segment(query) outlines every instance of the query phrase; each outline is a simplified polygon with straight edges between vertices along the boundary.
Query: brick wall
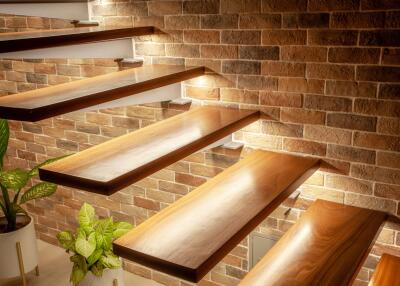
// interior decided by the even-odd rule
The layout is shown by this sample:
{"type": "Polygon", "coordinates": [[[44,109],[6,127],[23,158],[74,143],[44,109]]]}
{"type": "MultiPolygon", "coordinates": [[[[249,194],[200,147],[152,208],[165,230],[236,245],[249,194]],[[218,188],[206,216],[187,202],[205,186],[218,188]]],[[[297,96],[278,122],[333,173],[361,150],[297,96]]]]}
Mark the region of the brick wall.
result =
{"type": "MultiPolygon", "coordinates": [[[[136,43],[136,53],[145,58],[145,63],[162,63],[196,65],[205,65],[215,72],[186,83],[186,96],[212,104],[223,104],[235,107],[261,109],[265,114],[264,119],[236,133],[234,138],[246,144],[246,149],[255,148],[317,156],[324,160],[324,169],[313,176],[300,189],[302,194],[296,201],[287,201],[255,230],[272,237],[280,237],[297,219],[316,197],[381,210],[399,215],[400,179],[400,2],[394,0],[195,0],[190,1],[102,1],[94,2],[94,18],[107,26],[155,25],[170,34],[142,37],[136,43]]],[[[34,215],[39,237],[55,244],[54,236],[58,230],[74,226],[74,217],[83,200],[94,204],[102,215],[110,215],[138,224],[144,220],[238,160],[240,153],[218,148],[195,154],[108,198],[62,187],[54,197],[29,205],[30,212],[34,215]]],[[[36,123],[11,122],[13,129],[8,162],[14,166],[26,167],[49,156],[75,152],[181,112],[186,108],[161,103],[156,104],[87,112],[78,112],[36,123]]],[[[67,60],[15,61],[1,60],[0,89],[5,93],[12,93],[113,71],[119,68],[112,60],[67,60]]],[[[236,285],[248,269],[248,237],[198,285],[236,285]]],[[[400,235],[398,226],[388,221],[354,285],[366,285],[383,250],[400,255],[400,235]]],[[[128,262],[127,269],[167,285],[190,285],[173,278],[128,262]]]]}

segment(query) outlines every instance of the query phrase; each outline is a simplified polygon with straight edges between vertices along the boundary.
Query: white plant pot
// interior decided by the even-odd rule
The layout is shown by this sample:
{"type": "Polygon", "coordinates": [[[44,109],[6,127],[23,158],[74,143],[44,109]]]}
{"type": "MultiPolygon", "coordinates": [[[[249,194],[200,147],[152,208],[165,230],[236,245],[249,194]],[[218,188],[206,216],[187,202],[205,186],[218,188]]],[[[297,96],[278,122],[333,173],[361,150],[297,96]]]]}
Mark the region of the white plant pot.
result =
{"type": "MultiPolygon", "coordinates": [[[[18,241],[21,246],[25,274],[35,269],[38,264],[38,254],[35,230],[34,227],[33,219],[29,217],[21,215],[22,216],[17,216],[17,222],[21,223],[29,221],[25,226],[15,231],[6,233],[0,233],[0,278],[5,279],[12,278],[20,276],[20,272],[16,245],[18,241]]],[[[2,225],[6,221],[5,217],[0,217],[0,222],[2,225]]]]}
{"type": "Polygon", "coordinates": [[[79,284],[79,286],[114,286],[114,280],[117,280],[117,285],[120,286],[124,286],[124,272],[122,268],[118,268],[120,269],[104,269],[102,277],[97,277],[90,272],[88,272],[84,279],[79,284]]]}

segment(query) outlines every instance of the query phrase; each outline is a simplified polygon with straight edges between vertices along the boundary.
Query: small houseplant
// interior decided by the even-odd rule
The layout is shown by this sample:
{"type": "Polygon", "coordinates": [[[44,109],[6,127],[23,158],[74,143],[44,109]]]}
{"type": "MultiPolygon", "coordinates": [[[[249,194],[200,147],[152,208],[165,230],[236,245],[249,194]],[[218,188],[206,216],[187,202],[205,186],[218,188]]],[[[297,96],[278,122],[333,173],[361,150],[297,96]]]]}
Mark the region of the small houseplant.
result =
{"type": "Polygon", "coordinates": [[[51,195],[56,191],[57,185],[46,182],[40,182],[27,189],[26,187],[31,178],[38,176],[38,168],[59,159],[57,158],[48,160],[28,171],[17,169],[7,171],[3,169],[4,157],[7,150],[9,137],[9,129],[7,120],[0,119],[0,186],[1,190],[0,203],[0,208],[3,214],[0,213],[0,266],[0,278],[10,278],[20,275],[18,264],[18,257],[16,251],[16,243],[19,242],[21,246],[24,266],[26,272],[33,270],[37,265],[37,254],[36,237],[34,227],[33,220],[22,207],[25,203],[34,199],[46,197],[51,195]]]}
{"type": "Polygon", "coordinates": [[[73,285],[88,286],[108,286],[113,285],[113,281],[117,278],[119,286],[123,285],[123,277],[122,264],[120,258],[113,253],[112,244],[113,240],[122,236],[132,229],[132,225],[126,222],[114,222],[112,217],[103,219],[98,219],[95,214],[95,210],[91,205],[84,203],[79,212],[79,227],[75,233],[68,231],[60,232],[57,236],[60,243],[67,252],[72,254],[69,259],[73,264],[70,280],[73,285]]]}

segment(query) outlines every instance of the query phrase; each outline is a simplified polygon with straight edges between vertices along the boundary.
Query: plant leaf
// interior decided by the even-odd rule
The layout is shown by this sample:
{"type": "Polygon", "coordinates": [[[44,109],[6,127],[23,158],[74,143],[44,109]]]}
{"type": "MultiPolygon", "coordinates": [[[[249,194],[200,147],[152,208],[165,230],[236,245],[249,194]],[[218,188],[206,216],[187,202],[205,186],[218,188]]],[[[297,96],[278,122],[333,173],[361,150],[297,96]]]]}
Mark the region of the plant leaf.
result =
{"type": "Polygon", "coordinates": [[[87,258],[92,255],[96,248],[96,244],[95,233],[92,233],[86,238],[79,234],[76,240],[75,245],[75,249],[77,253],[87,258]]]}
{"type": "Polygon", "coordinates": [[[75,252],[75,239],[73,234],[69,231],[64,231],[57,234],[57,238],[59,242],[63,247],[64,249],[69,250],[75,252]]]}
{"type": "Polygon", "coordinates": [[[79,222],[80,226],[84,227],[86,226],[90,226],[93,224],[95,216],[95,212],[94,208],[90,205],[86,203],[84,203],[80,210],[79,215],[79,222]]]}
{"type": "Polygon", "coordinates": [[[114,224],[112,218],[106,218],[108,219],[99,220],[96,227],[96,240],[101,241],[101,247],[104,249],[110,249],[112,246],[113,234],[114,224]]]}
{"type": "Polygon", "coordinates": [[[36,176],[39,174],[39,168],[41,167],[49,164],[64,158],[69,156],[71,155],[64,155],[66,156],[62,156],[54,158],[49,159],[37,165],[30,170],[28,174],[30,178],[31,177],[36,176]]]}
{"type": "Polygon", "coordinates": [[[0,119],[0,170],[2,169],[3,165],[4,156],[7,150],[8,143],[9,137],[9,128],[7,120],[3,119],[0,119]]]}
{"type": "Polygon", "coordinates": [[[17,214],[23,214],[27,216],[28,216],[28,214],[20,205],[16,204],[12,204],[12,207],[16,215],[17,214]]]}
{"type": "Polygon", "coordinates": [[[26,185],[29,179],[28,173],[26,171],[19,169],[13,169],[15,170],[8,171],[4,171],[0,172],[0,182],[4,187],[8,189],[12,189],[16,190],[21,189],[26,185]]]}
{"type": "Polygon", "coordinates": [[[124,222],[118,222],[114,224],[114,228],[113,235],[114,238],[118,238],[124,235],[130,231],[133,227],[130,223],[124,222]]]}
{"type": "Polygon", "coordinates": [[[35,199],[46,197],[51,195],[54,194],[58,186],[52,183],[45,182],[41,182],[32,187],[21,196],[20,203],[22,204],[27,202],[28,201],[35,199]]]}
{"type": "Polygon", "coordinates": [[[107,268],[113,269],[120,268],[122,265],[121,261],[118,256],[115,255],[111,252],[107,252],[107,254],[106,255],[101,257],[100,260],[103,266],[107,268]]]}
{"type": "Polygon", "coordinates": [[[85,277],[87,273],[88,270],[85,258],[79,255],[75,255],[71,257],[70,258],[71,262],[73,262],[73,268],[71,273],[70,280],[74,286],[78,285],[85,277]]]}
{"type": "Polygon", "coordinates": [[[96,263],[102,256],[103,254],[103,250],[101,249],[96,249],[91,256],[89,256],[87,260],[88,266],[89,267],[90,267],[96,263]]]}
{"type": "Polygon", "coordinates": [[[92,269],[90,269],[93,274],[98,277],[102,277],[103,273],[104,267],[100,261],[98,261],[90,268],[92,269]]]}

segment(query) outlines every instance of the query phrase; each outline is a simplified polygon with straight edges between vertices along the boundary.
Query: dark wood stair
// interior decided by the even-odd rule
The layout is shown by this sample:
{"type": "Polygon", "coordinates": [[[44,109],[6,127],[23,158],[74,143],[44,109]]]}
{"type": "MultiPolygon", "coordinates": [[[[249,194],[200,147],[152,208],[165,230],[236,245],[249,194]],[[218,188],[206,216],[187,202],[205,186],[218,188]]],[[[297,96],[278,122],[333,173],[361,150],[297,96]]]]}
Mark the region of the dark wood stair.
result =
{"type": "Polygon", "coordinates": [[[259,111],[251,110],[243,110],[215,107],[198,107],[178,115],[88,149],[39,169],[40,179],[59,184],[102,194],[109,195],[187,156],[221,139],[259,119],[259,111]]]}
{"type": "Polygon", "coordinates": [[[0,113],[2,118],[7,119],[26,121],[36,121],[63,114],[107,102],[130,96],[139,93],[172,84],[203,75],[205,71],[204,67],[189,67],[170,65],[149,65],[85,79],[17,94],[0,97],[0,113]]]}
{"type": "Polygon", "coordinates": [[[86,2],[91,2],[95,0],[2,0],[0,3],[0,4],[4,4],[21,3],[74,3],[81,2],[85,3],[86,2]]]}
{"type": "Polygon", "coordinates": [[[0,36],[0,53],[14,52],[28,50],[47,48],[63,46],[83,44],[87,43],[111,40],[127,38],[152,34],[155,33],[155,28],[151,26],[145,26],[147,27],[124,28],[114,28],[92,27],[73,28],[63,29],[21,32],[1,33],[0,36]]]}
{"type": "Polygon", "coordinates": [[[396,286],[400,285],[400,257],[399,257],[384,253],[381,258],[375,270],[371,280],[368,286],[396,286]]]}
{"type": "Polygon", "coordinates": [[[254,151],[243,159],[204,184],[164,210],[150,218],[126,235],[114,242],[114,250],[116,254],[133,261],[158,270],[196,283],[213,268],[227,254],[260,223],[319,167],[319,161],[313,158],[301,157],[264,151],[254,151]]]}
{"type": "Polygon", "coordinates": [[[386,218],[386,213],[320,200],[316,200],[301,217],[297,223],[285,234],[249,273],[239,285],[244,286],[252,286],[256,285],[271,286],[281,285],[294,286],[326,285],[331,286],[347,286],[351,284],[373,244],[375,238],[380,229],[381,225],[386,218]]]}

